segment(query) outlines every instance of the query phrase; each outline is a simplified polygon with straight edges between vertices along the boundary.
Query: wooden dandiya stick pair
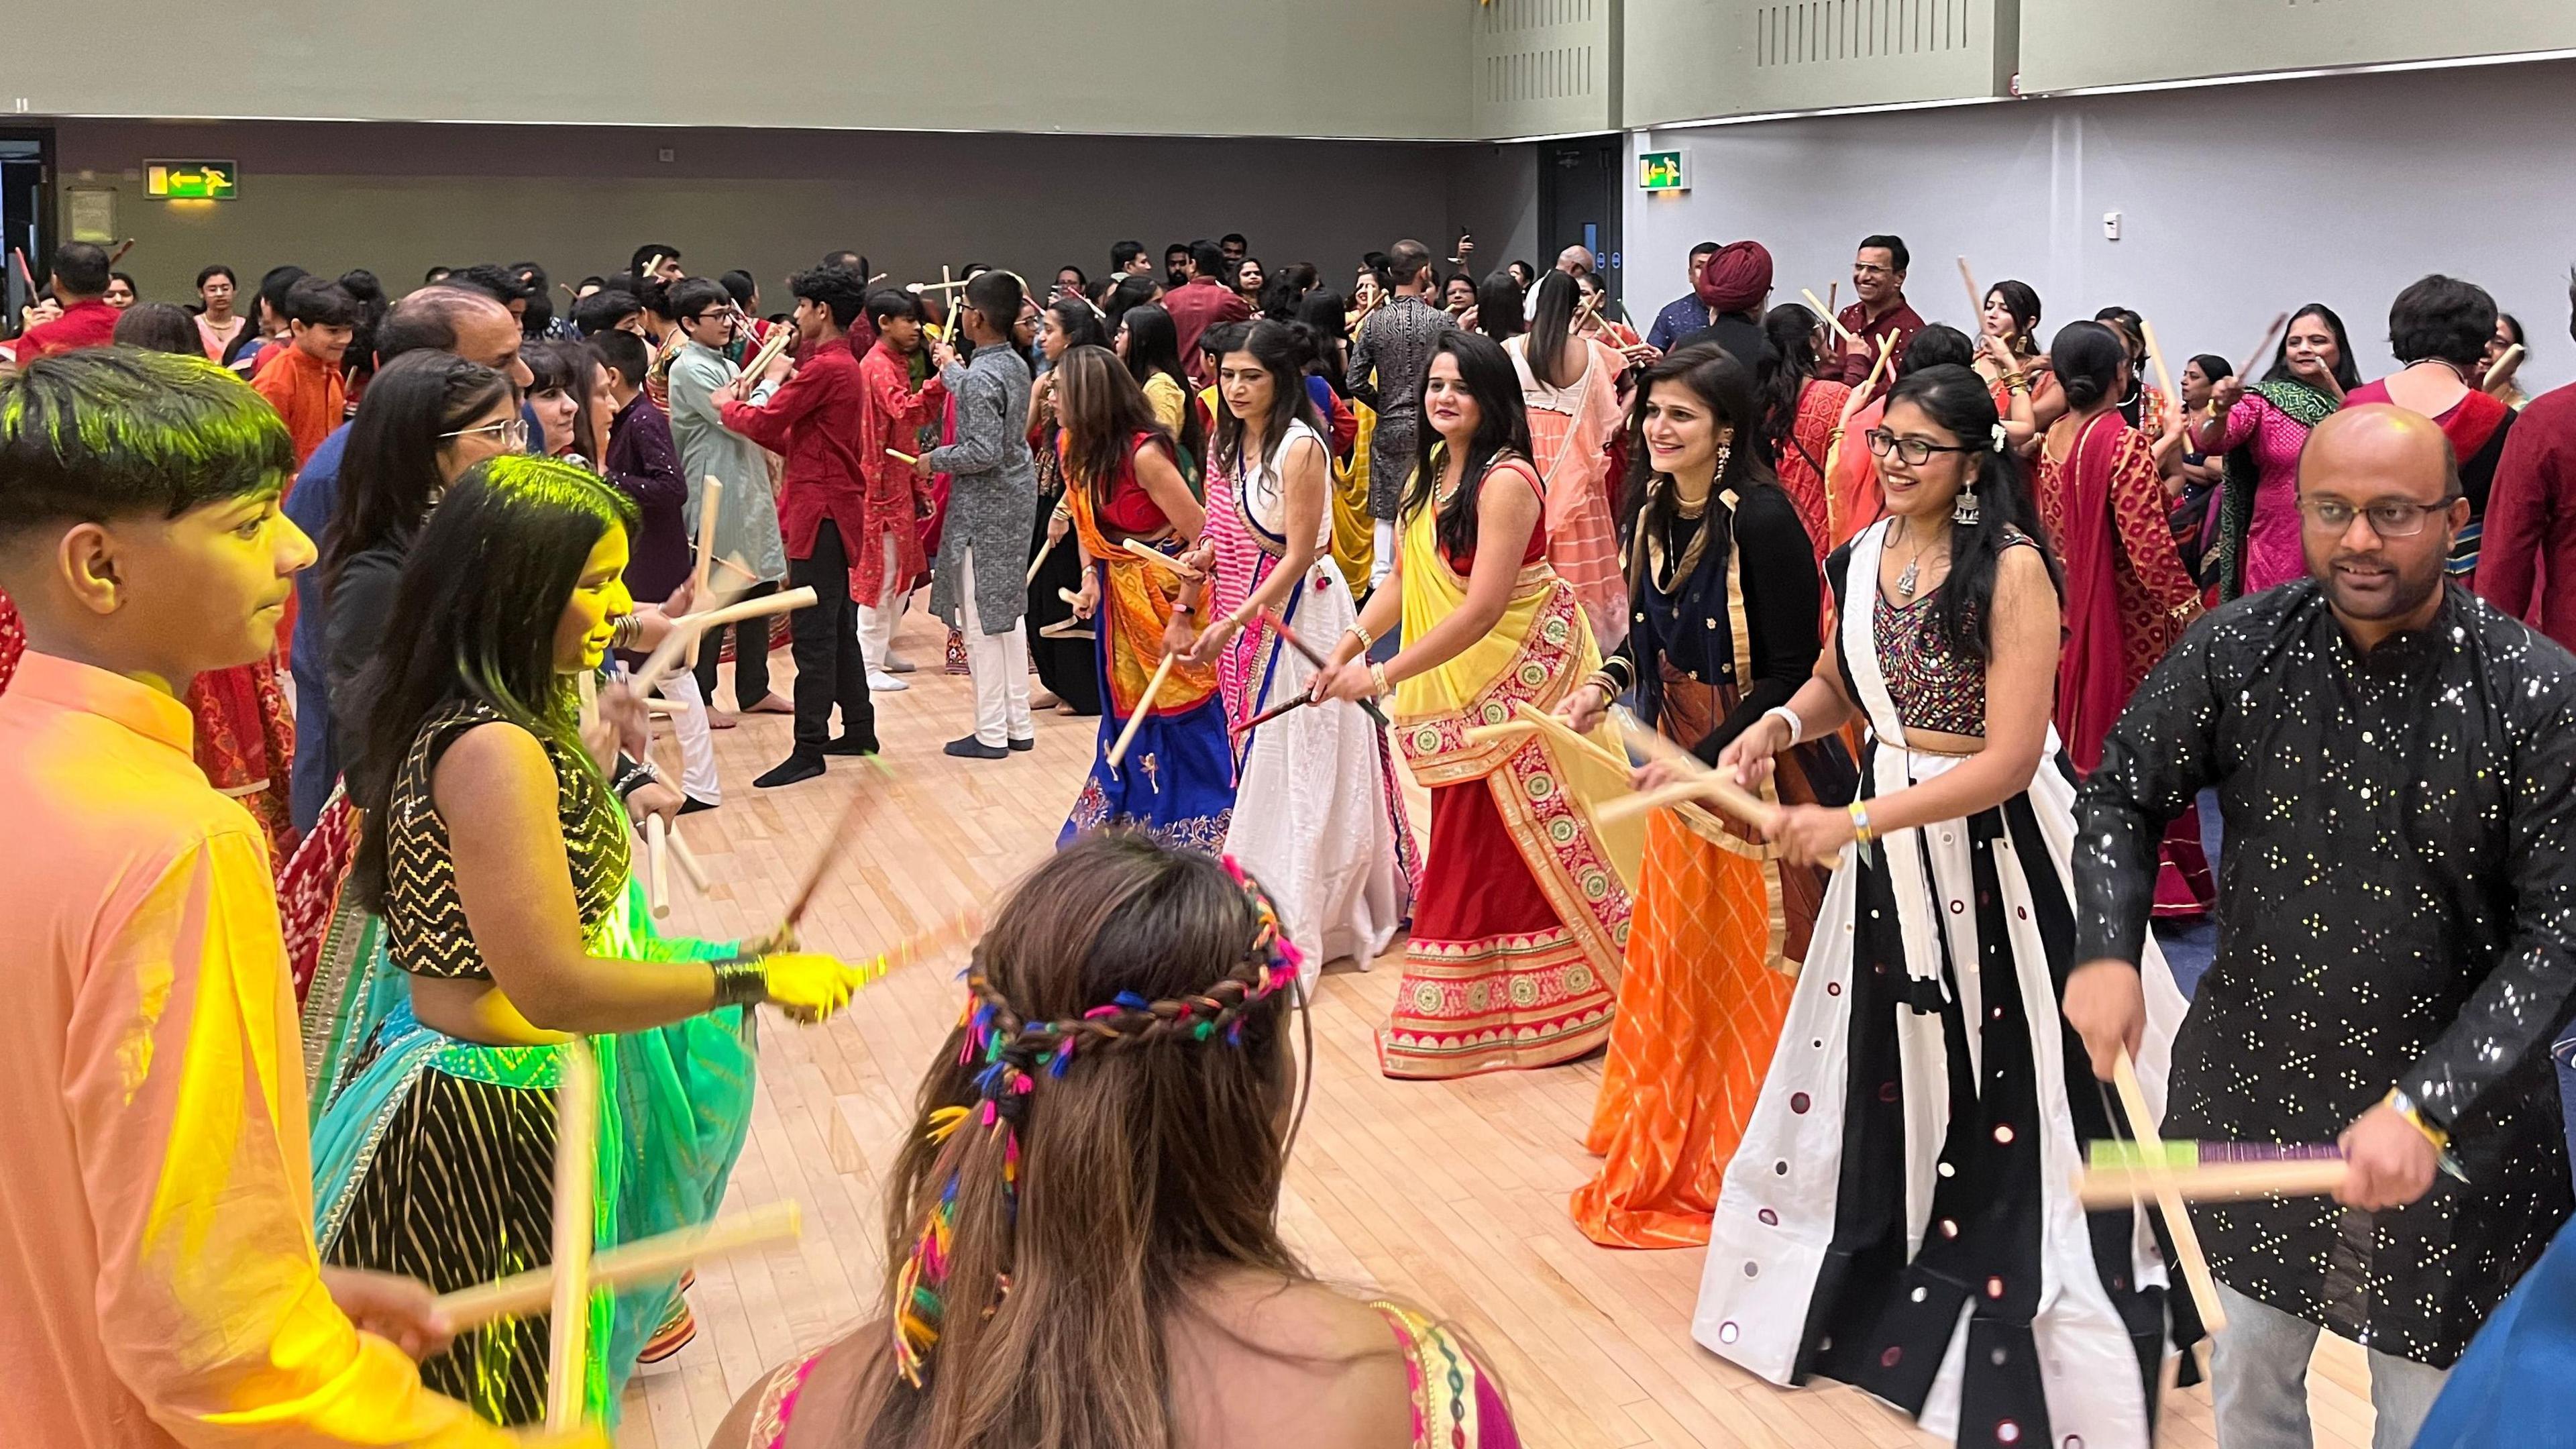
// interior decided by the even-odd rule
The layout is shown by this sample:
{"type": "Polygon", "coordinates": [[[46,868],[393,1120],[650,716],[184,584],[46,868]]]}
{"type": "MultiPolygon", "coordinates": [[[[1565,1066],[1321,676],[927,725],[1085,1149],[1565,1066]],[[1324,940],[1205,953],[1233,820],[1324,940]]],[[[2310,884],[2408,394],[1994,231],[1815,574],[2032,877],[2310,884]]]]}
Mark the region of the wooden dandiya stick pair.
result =
{"type": "Polygon", "coordinates": [[[795,339],[795,328],[780,325],[772,329],[759,348],[745,363],[741,375],[745,379],[757,379],[779,355],[785,352],[795,339]]]}
{"type": "MultiPolygon", "coordinates": [[[[2178,1264],[2205,1331],[2213,1336],[2225,1330],[2228,1318],[2217,1294],[2215,1282],[2173,1173],[2166,1169],[2151,1166],[2143,1170],[2128,1200],[2135,1203],[2151,1192],[2164,1219],[2178,1264]]],[[[2138,1152],[2150,1163],[2161,1159],[2164,1149],[2130,1054],[2124,1045],[2115,1060],[2113,1083],[2138,1152]]],[[[2340,1163],[2335,1181],[2340,1182],[2340,1163]]]]}
{"type": "MultiPolygon", "coordinates": [[[[1261,610],[1259,617],[1285,643],[1319,671],[1330,667],[1327,657],[1301,638],[1286,622],[1283,616],[1275,609],[1261,610]]],[[[1373,698],[1355,701],[1380,727],[1392,729],[1392,723],[1379,704],[1373,698]]]]}
{"type": "Polygon", "coordinates": [[[1767,834],[1782,816],[1781,807],[1757,797],[1685,749],[1642,724],[1624,709],[1614,709],[1613,717],[1628,747],[1652,759],[1679,767],[1689,778],[1606,803],[1593,811],[1596,821],[1606,824],[1651,810],[1689,803],[1715,805],[1744,824],[1767,834]]]}
{"type": "MultiPolygon", "coordinates": [[[[1180,656],[1167,651],[1162,656],[1122,730],[1105,756],[1106,763],[1113,770],[1119,767],[1180,656]]],[[[1186,581],[1198,582],[1201,575],[1136,539],[1123,539],[1123,548],[1138,558],[1161,568],[1186,581]]]]}
{"type": "MultiPolygon", "coordinates": [[[[1822,471],[1828,503],[1836,496],[1833,485],[1846,433],[1853,419],[1862,408],[1888,366],[1892,353],[1893,335],[1880,338],[1872,367],[1861,386],[1848,392],[1829,443],[1822,471]]],[[[1839,533],[1839,520],[1834,520],[1835,528],[1839,533]]]]}

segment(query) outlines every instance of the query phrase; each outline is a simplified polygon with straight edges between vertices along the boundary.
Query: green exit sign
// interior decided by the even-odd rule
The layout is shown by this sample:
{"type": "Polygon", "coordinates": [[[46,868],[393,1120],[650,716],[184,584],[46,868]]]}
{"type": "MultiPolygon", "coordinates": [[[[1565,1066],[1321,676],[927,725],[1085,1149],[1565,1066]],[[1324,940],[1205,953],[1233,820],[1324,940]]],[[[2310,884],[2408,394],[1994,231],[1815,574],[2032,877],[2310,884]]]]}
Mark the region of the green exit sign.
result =
{"type": "Polygon", "coordinates": [[[1685,165],[1685,153],[1680,150],[1641,153],[1639,157],[1639,188],[1648,192],[1675,192],[1689,189],[1685,165]]]}
{"type": "Polygon", "coordinates": [[[226,160],[147,161],[145,171],[147,196],[158,199],[228,200],[236,197],[239,172],[235,162],[226,160]]]}

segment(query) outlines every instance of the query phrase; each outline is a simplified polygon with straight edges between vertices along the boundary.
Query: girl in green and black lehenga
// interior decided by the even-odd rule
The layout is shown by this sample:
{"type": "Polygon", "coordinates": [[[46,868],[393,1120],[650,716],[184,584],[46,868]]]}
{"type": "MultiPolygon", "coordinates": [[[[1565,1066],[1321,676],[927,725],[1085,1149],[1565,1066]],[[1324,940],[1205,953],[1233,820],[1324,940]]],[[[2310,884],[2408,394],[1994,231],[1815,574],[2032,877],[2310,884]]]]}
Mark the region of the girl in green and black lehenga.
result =
{"type": "MultiPolygon", "coordinates": [[[[363,772],[350,787],[366,822],[349,888],[384,921],[385,961],[403,981],[315,1129],[317,1235],[328,1263],[408,1274],[445,1293],[539,1266],[550,1260],[557,1080],[564,1044],[588,1036],[603,1073],[595,1209],[601,1248],[710,1218],[747,1128],[753,1058],[747,1006],[769,1000],[797,1019],[818,1020],[846,1003],[859,975],[831,958],[653,937],[632,887],[626,820],[595,758],[614,759],[615,742],[581,726],[574,679],[598,664],[631,602],[622,586],[632,505],[582,468],[510,456],[467,472],[425,525],[404,568],[385,645],[374,667],[363,772]]],[[[422,1368],[425,1380],[501,1424],[532,1423],[543,1415],[549,1328],[543,1316],[476,1328],[422,1368]]],[[[671,1307],[674,1283],[593,1297],[585,1417],[606,1418],[643,1342],[671,1307]]]]}

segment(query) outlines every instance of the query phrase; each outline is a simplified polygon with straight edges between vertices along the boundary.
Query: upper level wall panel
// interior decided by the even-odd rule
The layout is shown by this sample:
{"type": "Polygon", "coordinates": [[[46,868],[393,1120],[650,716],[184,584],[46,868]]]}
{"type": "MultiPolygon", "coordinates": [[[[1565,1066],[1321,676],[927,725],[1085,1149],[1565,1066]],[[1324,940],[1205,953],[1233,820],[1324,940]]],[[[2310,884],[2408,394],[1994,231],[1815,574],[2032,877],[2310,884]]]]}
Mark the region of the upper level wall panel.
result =
{"type": "Polygon", "coordinates": [[[2024,93],[2313,69],[2518,54],[2576,47],[2576,4],[2568,0],[2467,0],[2460,4],[2427,0],[2022,0],[2021,84],[2024,93]]]}
{"type": "Polygon", "coordinates": [[[121,0],[113,23],[158,56],[257,56],[245,64],[62,65],[59,46],[0,45],[0,114],[150,118],[447,121],[515,123],[1065,132],[1107,134],[1453,139],[1469,135],[1468,7],[1459,0],[1313,0],[1209,6],[1194,0],[951,0],[925,5],[749,0],[712,10],[580,0],[458,0],[444,7],[314,0],[121,0]]]}
{"type": "Polygon", "coordinates": [[[2015,50],[2014,29],[2019,0],[1625,0],[1624,16],[1625,67],[1622,122],[1633,127],[1779,112],[1989,97],[2007,91],[2015,50]]]}

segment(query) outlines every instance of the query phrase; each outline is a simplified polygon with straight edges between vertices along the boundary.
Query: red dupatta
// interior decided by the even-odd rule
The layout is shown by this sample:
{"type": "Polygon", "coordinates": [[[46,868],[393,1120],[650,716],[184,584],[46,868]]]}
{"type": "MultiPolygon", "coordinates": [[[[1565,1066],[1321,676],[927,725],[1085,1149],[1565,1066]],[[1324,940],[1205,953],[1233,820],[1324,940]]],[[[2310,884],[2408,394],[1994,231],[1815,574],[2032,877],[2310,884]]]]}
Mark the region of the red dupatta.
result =
{"type": "Polygon", "coordinates": [[[2146,455],[2119,445],[2128,425],[2115,411],[2106,411],[2081,427],[2065,463],[2041,455],[2038,493],[2043,520],[2056,540],[2065,573],[2063,607],[2065,635],[2059,664],[2055,715],[2058,732],[2079,774],[2088,774],[2099,761],[2102,741],[2126,704],[2129,691],[2117,575],[2118,549],[2112,503],[2116,472],[2146,455]]]}

